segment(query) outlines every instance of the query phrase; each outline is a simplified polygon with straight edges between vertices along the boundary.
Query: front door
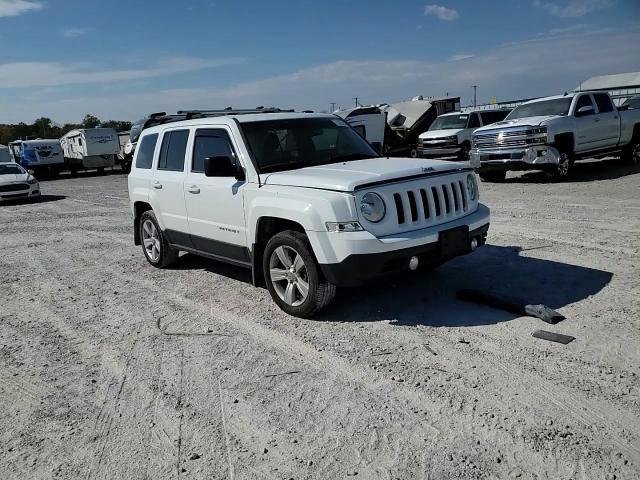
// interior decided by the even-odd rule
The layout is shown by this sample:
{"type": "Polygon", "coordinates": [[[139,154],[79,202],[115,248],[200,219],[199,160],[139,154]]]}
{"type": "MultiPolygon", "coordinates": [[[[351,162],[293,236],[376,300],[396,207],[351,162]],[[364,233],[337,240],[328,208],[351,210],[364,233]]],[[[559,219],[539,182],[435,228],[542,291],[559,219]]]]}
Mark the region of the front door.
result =
{"type": "Polygon", "coordinates": [[[184,189],[191,237],[195,249],[207,254],[244,264],[250,263],[245,224],[243,198],[244,181],[238,181],[234,176],[224,177],[206,177],[204,173],[204,159],[208,157],[225,156],[230,157],[238,161],[231,131],[223,127],[200,128],[195,131],[191,161],[184,185],[184,189]]]}
{"type": "Polygon", "coordinates": [[[574,111],[575,131],[575,149],[576,153],[593,151],[598,148],[600,135],[599,130],[598,116],[590,94],[581,94],[577,100],[574,111]],[[578,110],[584,107],[593,107],[593,112],[579,117],[578,110]]]}

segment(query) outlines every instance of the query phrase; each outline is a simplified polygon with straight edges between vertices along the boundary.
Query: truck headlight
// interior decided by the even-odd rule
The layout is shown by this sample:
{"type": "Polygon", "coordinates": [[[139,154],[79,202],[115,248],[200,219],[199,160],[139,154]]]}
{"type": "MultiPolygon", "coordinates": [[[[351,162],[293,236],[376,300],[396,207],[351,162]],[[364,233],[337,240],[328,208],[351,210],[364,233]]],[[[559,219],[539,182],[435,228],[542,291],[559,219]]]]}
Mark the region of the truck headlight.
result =
{"type": "Polygon", "coordinates": [[[386,207],[384,201],[381,196],[373,192],[369,192],[362,197],[360,205],[360,211],[365,219],[373,223],[380,222],[384,217],[386,213],[386,207]]]}
{"type": "Polygon", "coordinates": [[[474,174],[469,174],[467,177],[467,188],[469,196],[469,198],[473,201],[475,201],[478,197],[478,190],[477,185],[474,174]]]}

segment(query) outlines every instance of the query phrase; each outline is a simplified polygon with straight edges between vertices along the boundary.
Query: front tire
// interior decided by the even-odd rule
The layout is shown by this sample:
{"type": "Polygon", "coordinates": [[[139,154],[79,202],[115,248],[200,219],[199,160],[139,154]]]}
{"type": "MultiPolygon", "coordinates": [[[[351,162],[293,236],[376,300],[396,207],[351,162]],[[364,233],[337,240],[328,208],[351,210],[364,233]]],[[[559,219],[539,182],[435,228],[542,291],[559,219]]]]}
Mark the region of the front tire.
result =
{"type": "Polygon", "coordinates": [[[570,178],[573,172],[573,159],[568,153],[560,153],[558,164],[554,168],[552,172],[552,176],[554,180],[558,181],[562,181],[566,180],[570,178]]]}
{"type": "Polygon", "coordinates": [[[155,214],[151,209],[142,214],[139,222],[140,236],[143,252],[146,258],[151,265],[157,268],[166,268],[177,260],[179,251],[171,247],[159,226],[155,214]]]}
{"type": "Polygon", "coordinates": [[[640,139],[634,138],[631,143],[623,152],[622,159],[627,163],[633,165],[640,165],[640,139]]]}
{"type": "Polygon", "coordinates": [[[263,257],[263,271],[268,290],[276,304],[284,311],[290,315],[303,318],[309,318],[331,302],[336,293],[336,286],[326,280],[322,274],[306,235],[295,231],[287,230],[274,235],[267,243],[263,257]]]}

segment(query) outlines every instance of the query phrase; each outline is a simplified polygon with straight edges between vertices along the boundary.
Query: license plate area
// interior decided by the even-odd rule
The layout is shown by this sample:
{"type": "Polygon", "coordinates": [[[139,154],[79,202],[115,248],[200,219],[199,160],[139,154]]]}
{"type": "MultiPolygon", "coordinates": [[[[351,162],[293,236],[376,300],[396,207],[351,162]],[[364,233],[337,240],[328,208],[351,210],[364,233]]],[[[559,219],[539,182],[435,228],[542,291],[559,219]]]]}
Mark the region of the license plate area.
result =
{"type": "Polygon", "coordinates": [[[470,252],[469,234],[469,230],[468,226],[462,226],[440,232],[439,237],[439,243],[441,256],[445,258],[449,258],[470,252]]]}

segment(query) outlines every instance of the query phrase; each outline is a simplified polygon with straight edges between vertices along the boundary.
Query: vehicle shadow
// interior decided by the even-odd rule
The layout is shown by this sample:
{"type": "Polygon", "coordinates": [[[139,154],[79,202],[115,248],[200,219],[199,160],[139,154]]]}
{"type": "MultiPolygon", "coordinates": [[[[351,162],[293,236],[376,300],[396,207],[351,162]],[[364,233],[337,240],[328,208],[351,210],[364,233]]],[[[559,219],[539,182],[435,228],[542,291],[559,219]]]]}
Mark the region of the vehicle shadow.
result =
{"type": "Polygon", "coordinates": [[[31,199],[21,199],[7,200],[2,203],[4,205],[35,205],[44,203],[53,202],[66,199],[67,197],[63,195],[48,195],[42,194],[40,198],[35,200],[31,199]]]}
{"type": "Polygon", "coordinates": [[[252,284],[252,275],[251,270],[211,259],[192,254],[186,253],[181,255],[178,261],[167,268],[174,270],[202,270],[246,283],[252,284]]]}
{"type": "MultiPolygon", "coordinates": [[[[571,183],[590,182],[600,180],[610,180],[640,173],[640,166],[629,164],[618,158],[606,158],[581,161],[575,162],[572,177],[562,183],[571,183]]],[[[548,183],[552,181],[545,172],[538,171],[524,173],[518,172],[510,172],[512,176],[508,176],[502,183],[548,183]]]]}
{"type": "Polygon", "coordinates": [[[494,324],[515,319],[517,315],[504,311],[457,300],[455,296],[458,290],[468,288],[484,290],[520,298],[531,304],[543,304],[555,310],[584,299],[599,292],[611,281],[613,273],[553,261],[521,256],[519,247],[505,247],[488,245],[469,255],[458,258],[431,272],[405,275],[399,279],[391,278],[366,286],[349,289],[339,289],[337,297],[331,305],[316,318],[320,321],[389,321],[393,324],[410,326],[423,325],[439,327],[465,327],[494,324]]]}

